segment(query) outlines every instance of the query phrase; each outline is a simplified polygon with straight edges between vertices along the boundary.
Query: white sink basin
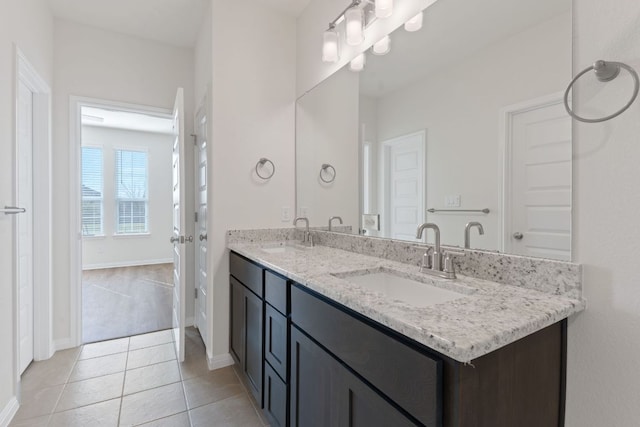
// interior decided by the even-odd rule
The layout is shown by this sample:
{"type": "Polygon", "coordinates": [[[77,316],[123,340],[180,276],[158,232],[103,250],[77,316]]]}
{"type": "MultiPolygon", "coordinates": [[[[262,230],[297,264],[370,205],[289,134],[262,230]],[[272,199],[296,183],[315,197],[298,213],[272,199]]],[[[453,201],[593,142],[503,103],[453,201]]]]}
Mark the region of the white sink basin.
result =
{"type": "Polygon", "coordinates": [[[380,293],[391,299],[400,301],[418,307],[426,307],[455,300],[474,292],[471,288],[466,289],[461,287],[459,292],[408,278],[392,270],[381,269],[373,272],[355,272],[335,275],[368,290],[380,293]]]}

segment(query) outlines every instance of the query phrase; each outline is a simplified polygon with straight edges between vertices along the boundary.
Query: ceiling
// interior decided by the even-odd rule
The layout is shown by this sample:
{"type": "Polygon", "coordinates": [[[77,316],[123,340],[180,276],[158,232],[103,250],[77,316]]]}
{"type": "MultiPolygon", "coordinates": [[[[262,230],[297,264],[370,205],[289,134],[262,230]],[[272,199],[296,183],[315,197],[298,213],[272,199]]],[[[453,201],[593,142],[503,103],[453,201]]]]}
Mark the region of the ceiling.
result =
{"type": "Polygon", "coordinates": [[[495,0],[472,1],[466,0],[441,0],[424,10],[424,26],[419,32],[408,33],[401,27],[391,34],[391,52],[384,56],[375,56],[368,53],[365,69],[360,76],[361,93],[374,97],[383,96],[397,89],[422,79],[434,72],[440,72],[448,66],[458,62],[497,42],[570,10],[572,0],[545,0],[529,1],[495,0]]]}
{"type": "MultiPolygon", "coordinates": [[[[194,46],[203,16],[207,10],[210,0],[49,0],[53,13],[57,17],[107,30],[152,40],[159,42],[182,47],[189,47],[194,46]]],[[[296,17],[301,13],[311,0],[254,0],[296,17]]]]}
{"type": "Polygon", "coordinates": [[[169,118],[155,116],[143,114],[89,107],[82,107],[82,125],[89,126],[112,128],[148,132],[169,134],[173,134],[173,120],[169,118]]]}

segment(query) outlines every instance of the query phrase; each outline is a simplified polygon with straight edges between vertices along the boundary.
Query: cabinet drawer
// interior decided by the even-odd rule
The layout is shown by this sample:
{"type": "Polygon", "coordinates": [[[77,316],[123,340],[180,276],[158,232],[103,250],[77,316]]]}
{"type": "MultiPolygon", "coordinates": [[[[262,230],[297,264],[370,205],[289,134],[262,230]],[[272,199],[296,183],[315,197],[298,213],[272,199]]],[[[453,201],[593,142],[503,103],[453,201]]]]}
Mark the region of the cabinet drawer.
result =
{"type": "Polygon", "coordinates": [[[284,315],[288,314],[288,303],[287,280],[269,271],[265,271],[265,275],[264,279],[265,283],[265,300],[284,315]]]}
{"type": "Polygon", "coordinates": [[[262,268],[240,256],[232,252],[230,254],[230,274],[232,275],[244,285],[261,298],[263,297],[263,272],[262,268]]]}
{"type": "Polygon", "coordinates": [[[287,401],[288,401],[286,384],[282,380],[268,364],[265,364],[264,381],[264,412],[269,420],[272,427],[283,427],[287,426],[287,401]]]}
{"type": "Polygon", "coordinates": [[[266,304],[265,315],[265,358],[282,379],[286,381],[287,351],[288,334],[287,331],[287,319],[270,305],[266,304]]]}
{"type": "Polygon", "coordinates": [[[376,388],[422,423],[428,426],[442,425],[442,362],[412,348],[369,324],[326,302],[302,289],[298,284],[291,287],[291,318],[293,322],[376,388]]]}

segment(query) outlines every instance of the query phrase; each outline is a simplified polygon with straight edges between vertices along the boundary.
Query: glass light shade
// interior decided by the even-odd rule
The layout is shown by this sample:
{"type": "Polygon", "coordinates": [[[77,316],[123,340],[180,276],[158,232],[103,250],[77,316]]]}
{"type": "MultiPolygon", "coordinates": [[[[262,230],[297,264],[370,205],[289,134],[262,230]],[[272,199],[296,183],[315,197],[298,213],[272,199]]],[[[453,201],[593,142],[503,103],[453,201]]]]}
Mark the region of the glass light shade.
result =
{"type": "Polygon", "coordinates": [[[409,32],[413,32],[417,31],[421,29],[423,25],[423,12],[421,11],[415,16],[406,22],[404,25],[405,30],[409,32]]]}
{"type": "Polygon", "coordinates": [[[393,0],[375,0],[375,14],[377,18],[386,18],[392,15],[393,11],[393,0]]]}
{"type": "Polygon", "coordinates": [[[334,63],[338,61],[339,57],[339,39],[337,31],[334,29],[330,29],[325,31],[323,35],[323,39],[322,58],[323,62],[334,63]]]}
{"type": "Polygon", "coordinates": [[[383,55],[387,54],[390,50],[390,37],[391,36],[387,35],[380,40],[374,44],[372,50],[375,55],[383,55]]]}
{"type": "Polygon", "coordinates": [[[351,61],[349,66],[350,70],[355,72],[359,72],[363,70],[366,62],[366,58],[365,53],[362,53],[356,57],[351,61]]]}
{"type": "Polygon", "coordinates": [[[364,40],[364,13],[362,9],[356,6],[354,6],[346,11],[344,15],[346,23],[346,43],[351,46],[359,46],[364,40]]]}

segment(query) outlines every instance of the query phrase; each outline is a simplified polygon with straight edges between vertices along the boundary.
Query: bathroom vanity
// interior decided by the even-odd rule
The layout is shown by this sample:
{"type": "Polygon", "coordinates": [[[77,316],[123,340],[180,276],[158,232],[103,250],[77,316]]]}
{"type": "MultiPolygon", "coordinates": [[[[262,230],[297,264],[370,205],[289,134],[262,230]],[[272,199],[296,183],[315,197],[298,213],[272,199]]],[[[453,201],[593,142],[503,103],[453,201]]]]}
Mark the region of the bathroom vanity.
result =
{"type": "Polygon", "coordinates": [[[230,247],[231,331],[231,351],[241,376],[273,426],[493,426],[558,426],[564,423],[566,347],[566,317],[585,308],[582,300],[461,276],[453,281],[420,277],[415,266],[322,246],[310,249],[284,244],[277,246],[252,243],[232,243],[230,247]],[[372,278],[381,274],[398,277],[406,281],[422,280],[425,286],[455,293],[455,297],[433,304],[388,297],[383,289],[369,289],[359,277],[372,278]]]}

